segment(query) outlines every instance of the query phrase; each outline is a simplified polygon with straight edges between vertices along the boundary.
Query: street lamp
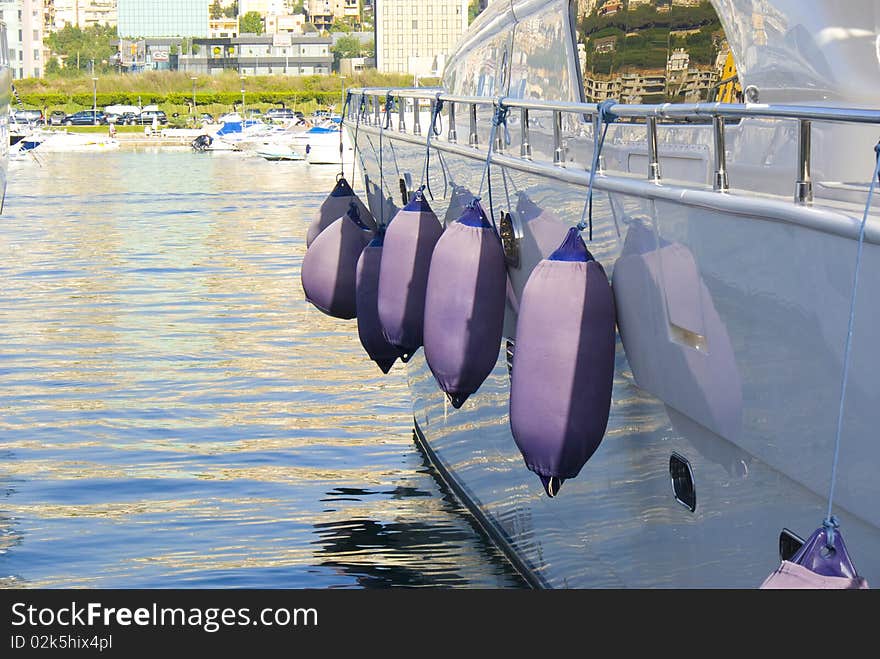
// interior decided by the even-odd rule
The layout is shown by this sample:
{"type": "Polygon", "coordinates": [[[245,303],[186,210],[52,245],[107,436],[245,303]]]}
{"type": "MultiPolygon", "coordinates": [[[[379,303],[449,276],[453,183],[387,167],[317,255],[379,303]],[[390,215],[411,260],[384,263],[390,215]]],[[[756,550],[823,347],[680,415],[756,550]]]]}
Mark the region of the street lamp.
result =
{"type": "Polygon", "coordinates": [[[93,83],[93,119],[94,125],[98,125],[96,96],[97,94],[97,83],[98,77],[92,77],[93,83]]]}
{"type": "Polygon", "coordinates": [[[241,84],[242,103],[242,107],[241,114],[244,119],[245,113],[245,80],[246,76],[242,75],[240,76],[241,84]]]}
{"type": "MultiPolygon", "coordinates": [[[[344,81],[347,77],[340,75],[341,89],[341,108],[345,108],[345,86],[344,81]]],[[[343,112],[340,110],[340,114],[343,112]]],[[[344,121],[344,116],[343,119],[344,121]]]]}

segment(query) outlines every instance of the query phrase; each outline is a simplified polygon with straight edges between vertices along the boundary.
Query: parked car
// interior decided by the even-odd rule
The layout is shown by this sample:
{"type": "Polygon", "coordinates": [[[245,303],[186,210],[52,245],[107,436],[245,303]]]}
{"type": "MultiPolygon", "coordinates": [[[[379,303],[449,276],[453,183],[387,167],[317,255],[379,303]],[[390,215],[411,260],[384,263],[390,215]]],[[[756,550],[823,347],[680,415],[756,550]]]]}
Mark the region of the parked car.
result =
{"type": "Polygon", "coordinates": [[[20,110],[14,110],[12,114],[13,121],[16,123],[29,124],[34,124],[43,123],[44,119],[42,111],[38,109],[27,109],[23,110],[19,109],[20,110]]]}
{"type": "Polygon", "coordinates": [[[264,115],[267,120],[292,120],[298,118],[295,112],[288,108],[270,108],[264,115]]]}
{"type": "Polygon", "coordinates": [[[72,114],[67,115],[63,123],[68,126],[77,125],[106,125],[108,122],[105,113],[99,110],[83,110],[72,114]]]}
{"type": "Polygon", "coordinates": [[[135,123],[142,125],[148,125],[153,123],[154,117],[159,125],[166,125],[168,121],[165,111],[146,110],[137,115],[136,118],[135,123]]]}
{"type": "Polygon", "coordinates": [[[215,119],[210,113],[202,113],[199,117],[199,121],[209,123],[214,123],[215,119]]]}
{"type": "Polygon", "coordinates": [[[48,124],[54,126],[58,126],[63,125],[64,121],[66,117],[66,113],[60,110],[55,110],[50,113],[48,119],[48,124]]]}

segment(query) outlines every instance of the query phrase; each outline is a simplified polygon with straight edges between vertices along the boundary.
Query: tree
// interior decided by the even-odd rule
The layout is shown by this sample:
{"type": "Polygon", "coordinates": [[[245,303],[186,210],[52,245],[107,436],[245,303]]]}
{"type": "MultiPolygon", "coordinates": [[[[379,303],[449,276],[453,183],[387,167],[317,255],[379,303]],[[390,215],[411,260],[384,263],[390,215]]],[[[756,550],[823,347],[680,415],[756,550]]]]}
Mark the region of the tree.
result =
{"type": "Polygon", "coordinates": [[[73,26],[68,23],[65,27],[47,36],[45,42],[51,50],[53,55],[58,55],[65,60],[64,70],[77,73],[88,70],[91,60],[95,62],[96,70],[103,72],[108,72],[112,70],[112,58],[118,49],[110,42],[116,39],[116,28],[105,25],[93,25],[83,29],[73,26]]]}
{"type": "Polygon", "coordinates": [[[339,38],[331,49],[337,62],[339,59],[360,57],[363,49],[360,40],[354,36],[348,35],[339,38]]]}
{"type": "Polygon", "coordinates": [[[214,0],[213,4],[210,7],[210,18],[215,20],[220,19],[223,15],[223,8],[219,0],[214,0]]]}
{"type": "Polygon", "coordinates": [[[223,11],[224,15],[228,18],[235,18],[238,14],[238,4],[237,0],[235,0],[231,5],[226,7],[223,11]]]}
{"type": "Polygon", "coordinates": [[[46,64],[44,71],[46,75],[53,75],[61,73],[61,65],[56,57],[50,57],[46,64]]]}
{"type": "Polygon", "coordinates": [[[263,22],[260,13],[256,11],[249,11],[239,18],[239,34],[245,33],[262,34],[263,32],[263,22]]]}

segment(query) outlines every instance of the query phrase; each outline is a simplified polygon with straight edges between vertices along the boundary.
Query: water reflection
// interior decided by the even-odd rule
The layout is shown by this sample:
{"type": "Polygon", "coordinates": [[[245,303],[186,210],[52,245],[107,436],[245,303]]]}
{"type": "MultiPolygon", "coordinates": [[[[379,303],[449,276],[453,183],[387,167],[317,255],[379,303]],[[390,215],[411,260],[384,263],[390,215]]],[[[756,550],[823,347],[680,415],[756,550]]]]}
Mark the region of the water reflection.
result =
{"type": "Polygon", "coordinates": [[[336,170],[223,155],[122,151],[111,154],[52,154],[40,169],[28,161],[15,164],[0,232],[0,379],[0,445],[4,449],[0,478],[7,494],[0,501],[0,585],[126,587],[343,587],[399,585],[516,586],[519,578],[476,532],[469,517],[432,479],[413,443],[410,401],[402,369],[382,378],[363,356],[353,324],[328,318],[307,306],[298,283],[306,227],[335,179],[336,170]]]}

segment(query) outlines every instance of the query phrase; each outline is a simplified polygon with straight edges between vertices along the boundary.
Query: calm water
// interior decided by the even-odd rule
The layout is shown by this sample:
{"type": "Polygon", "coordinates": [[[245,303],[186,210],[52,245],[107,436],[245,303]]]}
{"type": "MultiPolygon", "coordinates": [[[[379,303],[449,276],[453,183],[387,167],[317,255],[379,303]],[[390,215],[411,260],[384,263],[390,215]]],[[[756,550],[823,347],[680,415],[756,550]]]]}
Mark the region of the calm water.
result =
{"type": "Polygon", "coordinates": [[[306,305],[298,282],[306,227],[332,184],[336,170],[225,154],[122,151],[106,154],[43,154],[41,167],[31,161],[12,163],[7,201],[0,228],[0,585],[38,587],[244,587],[521,586],[521,582],[493,547],[478,534],[470,517],[439,484],[413,443],[409,398],[402,366],[385,376],[362,355],[354,323],[332,320],[306,305]]]}

